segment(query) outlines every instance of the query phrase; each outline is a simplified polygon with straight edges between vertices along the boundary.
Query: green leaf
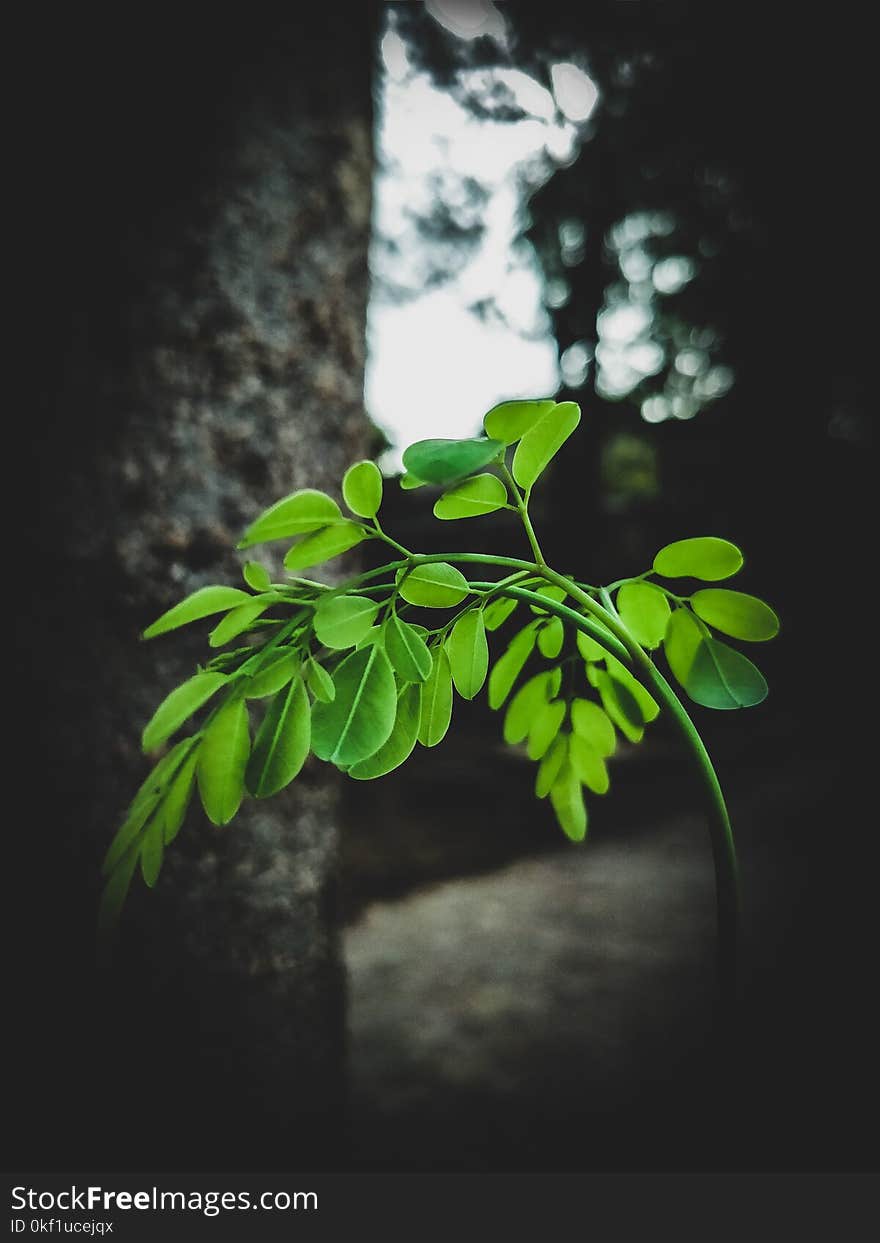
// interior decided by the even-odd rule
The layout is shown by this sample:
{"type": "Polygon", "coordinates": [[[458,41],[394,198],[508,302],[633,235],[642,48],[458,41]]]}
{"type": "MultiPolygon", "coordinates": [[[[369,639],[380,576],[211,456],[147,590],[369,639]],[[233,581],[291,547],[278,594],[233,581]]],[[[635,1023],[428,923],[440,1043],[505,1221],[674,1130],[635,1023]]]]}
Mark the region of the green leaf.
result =
{"type": "Polygon", "coordinates": [[[205,812],[213,824],[221,826],[230,822],[238,810],[245,792],[244,779],[250,749],[248,713],[243,699],[234,699],[223,706],[209,725],[202,740],[197,768],[197,777],[200,795],[205,812]]]}
{"type": "Polygon", "coordinates": [[[330,649],[343,649],[355,646],[369,631],[379,610],[379,604],[367,597],[346,595],[340,596],[328,595],[320,599],[314,614],[314,631],[320,642],[330,649]]]}
{"type": "Polygon", "coordinates": [[[766,641],[775,637],[779,630],[779,619],[773,609],[763,601],[754,596],[726,589],[711,588],[698,590],[690,599],[691,608],[704,621],[723,633],[742,640],[751,641],[766,641]]]}
{"type": "Polygon", "coordinates": [[[436,501],[433,511],[436,518],[443,520],[451,520],[477,517],[494,512],[506,505],[508,497],[507,490],[503,482],[492,474],[479,474],[464,481],[452,490],[447,492],[436,501]]]}
{"type": "Polygon", "coordinates": [[[170,785],[161,808],[164,842],[167,846],[175,839],[183,823],[193,790],[198,759],[198,749],[194,748],[182,765],[170,785]]]}
{"type": "Polygon", "coordinates": [[[498,597],[484,607],[484,623],[487,631],[496,631],[510,617],[517,607],[517,600],[503,597],[498,597]]]}
{"type": "Polygon", "coordinates": [[[536,623],[530,623],[512,639],[504,653],[496,662],[489,676],[488,698],[490,708],[497,709],[502,706],[524,666],[535,645],[536,639],[536,623]]]}
{"type": "Polygon", "coordinates": [[[399,480],[400,487],[404,490],[413,490],[421,487],[426,486],[424,482],[413,475],[409,473],[404,473],[399,480]]]}
{"type": "Polygon", "coordinates": [[[462,440],[436,439],[420,441],[408,447],[403,454],[403,464],[406,470],[423,482],[438,485],[451,484],[474,473],[498,458],[504,447],[501,442],[493,439],[475,438],[462,440]]]}
{"type": "Polygon", "coordinates": [[[226,674],[218,672],[203,672],[193,676],[174,690],[161,702],[142,733],[142,748],[144,752],[153,751],[165,741],[229,680],[226,674]]]}
{"type": "Polygon", "coordinates": [[[514,454],[512,472],[517,483],[526,491],[532,487],[555,455],[580,423],[580,408],[572,401],[553,405],[521,439],[514,454]]]}
{"type": "Polygon", "coordinates": [[[373,461],[365,460],[350,467],[343,479],[342,490],[345,503],[352,512],[360,517],[370,519],[375,517],[381,505],[383,494],[383,483],[381,473],[373,461]]]}
{"type": "Polygon", "coordinates": [[[541,761],[537,773],[535,785],[535,794],[540,799],[546,798],[560,773],[568,754],[568,737],[564,734],[557,734],[541,761]]]}
{"type": "Polygon", "coordinates": [[[762,674],[744,655],[718,640],[704,637],[700,643],[686,681],[685,688],[689,696],[701,706],[724,710],[755,706],[766,698],[768,691],[767,684],[762,674]]]}
{"type": "MultiPolygon", "coordinates": [[[[567,592],[563,589],[554,585],[542,584],[531,588],[535,593],[548,599],[560,603],[565,601],[567,597],[567,592]]],[[[548,610],[542,608],[534,604],[530,604],[529,608],[532,613],[536,615],[548,615],[548,610]]]]}
{"type": "Polygon", "coordinates": [[[103,934],[109,933],[118,921],[139,857],[139,845],[132,844],[117,863],[105,884],[99,908],[98,921],[99,931],[103,934]]]}
{"type": "Polygon", "coordinates": [[[333,675],[335,697],[331,703],[316,702],[312,711],[312,748],[319,758],[347,768],[374,754],[388,740],[394,724],[397,702],[396,688],[390,663],[381,644],[371,644],[347,656],[337,667],[333,675]]]}
{"type": "Polygon", "coordinates": [[[264,592],[269,590],[271,586],[271,579],[268,571],[261,563],[254,561],[248,561],[243,565],[242,572],[244,580],[252,589],[258,592],[264,592]]]}
{"type": "Polygon", "coordinates": [[[153,817],[144,834],[140,848],[141,871],[145,883],[150,889],[154,886],[159,876],[164,856],[163,818],[161,812],[153,817]]]}
{"type": "Polygon", "coordinates": [[[354,765],[348,771],[348,776],[358,780],[369,780],[385,775],[400,766],[410,755],[416,744],[420,719],[421,691],[419,685],[412,683],[401,688],[397,701],[397,708],[394,726],[388,739],[376,753],[354,765]]]}
{"type": "Polygon", "coordinates": [[[559,617],[553,617],[542,626],[538,633],[537,644],[540,652],[546,659],[555,659],[561,653],[564,637],[564,627],[562,621],[559,617]]]}
{"type": "Polygon", "coordinates": [[[569,742],[569,755],[571,764],[579,780],[596,794],[603,795],[609,790],[610,782],[607,767],[602,756],[578,733],[573,733],[569,742]]]}
{"type": "Polygon", "coordinates": [[[103,861],[102,871],[105,876],[112,871],[135,840],[149,817],[153,812],[174,776],[195,744],[191,737],[180,741],[163,757],[156,763],[140,787],[128,808],[123,821],[113,838],[103,861]]]}
{"type": "Polygon", "coordinates": [[[239,589],[225,586],[210,586],[201,588],[167,611],[143,631],[143,639],[150,639],[189,623],[217,613],[229,610],[252,599],[248,593],[239,589]]]}
{"type": "Polygon", "coordinates": [[[356,523],[343,519],[333,525],[308,535],[289,550],[284,559],[284,565],[288,570],[293,571],[304,569],[331,559],[349,550],[367,538],[365,533],[356,523]]]}
{"type": "Polygon", "coordinates": [[[503,734],[504,739],[509,745],[523,742],[527,737],[537,711],[558,691],[561,678],[561,671],[558,669],[539,673],[528,679],[512,698],[505,715],[503,734]],[[560,675],[554,680],[554,674],[560,675]]]}
{"type": "Polygon", "coordinates": [[[668,624],[663,646],[668,665],[673,675],[680,685],[686,689],[688,676],[702,638],[702,631],[690,611],[685,608],[678,608],[673,613],[668,624]]]}
{"type": "Polygon", "coordinates": [[[273,650],[266,661],[245,683],[245,696],[250,699],[262,698],[278,692],[292,679],[299,669],[300,661],[298,653],[290,648],[273,650]]]}
{"type": "Polygon", "coordinates": [[[403,599],[412,604],[421,606],[442,608],[453,607],[462,602],[469,593],[469,586],[467,580],[455,567],[444,562],[440,562],[418,566],[409,573],[401,570],[398,576],[399,592],[403,599]]]}
{"type": "Polygon", "coordinates": [[[222,646],[251,628],[253,622],[263,614],[268,608],[285,598],[279,594],[272,591],[258,596],[250,598],[248,602],[240,605],[231,611],[209,634],[209,645],[214,648],[222,646]]]}
{"type": "Polygon", "coordinates": [[[612,755],[616,748],[616,736],[613,723],[603,709],[592,701],[576,699],[571,704],[571,717],[573,730],[603,758],[612,755]]]}
{"type": "MultiPolygon", "coordinates": [[[[607,654],[607,649],[589,635],[579,630],[576,634],[576,643],[579,651],[585,660],[592,661],[599,661],[604,660],[607,654]]],[[[614,637],[604,625],[595,618],[590,618],[600,630],[607,633],[613,642],[614,637]]]]}
{"type": "Polygon", "coordinates": [[[290,783],[302,768],[309,753],[311,729],[309,700],[302,679],[297,677],[274,698],[258,730],[245,774],[247,790],[257,798],[266,798],[278,792],[290,783]]]}
{"type": "Polygon", "coordinates": [[[331,676],[323,666],[312,658],[308,659],[305,671],[305,678],[307,686],[316,700],[325,703],[332,703],[335,697],[335,686],[331,676]]]}
{"type": "MultiPolygon", "coordinates": [[[[645,723],[651,722],[659,715],[660,707],[648,691],[622,662],[617,659],[614,655],[609,653],[606,658],[606,665],[609,673],[616,684],[622,685],[636,701],[641,717],[645,723]]],[[[635,721],[635,717],[628,713],[631,719],[635,721]]]]}
{"type": "Polygon", "coordinates": [[[566,705],[562,700],[553,700],[538,709],[529,730],[527,745],[527,753],[530,759],[539,760],[544,755],[559,731],[565,717],[566,705]]]}
{"type": "Polygon", "coordinates": [[[397,615],[392,613],[386,622],[384,628],[384,642],[386,652],[395,672],[402,681],[412,683],[420,683],[425,681],[431,673],[432,665],[432,656],[417,628],[401,620],[397,615]]]}
{"type": "Polygon", "coordinates": [[[660,589],[649,583],[633,582],[622,585],[617,595],[617,608],[623,623],[638,643],[649,649],[654,649],[662,642],[671,611],[667,597],[660,589]]]}
{"type": "Polygon", "coordinates": [[[507,445],[513,444],[534,426],[557,405],[554,399],[539,399],[537,400],[518,400],[502,402],[489,411],[484,418],[484,427],[487,435],[507,445]]]}
{"type": "Polygon", "coordinates": [[[593,668],[594,684],[599,692],[604,711],[629,741],[635,743],[640,742],[644,734],[643,720],[639,704],[625,686],[614,681],[604,670],[593,668]]]}
{"type": "Polygon", "coordinates": [[[427,681],[421,686],[420,713],[418,740],[424,747],[432,747],[441,742],[448,730],[451,719],[452,707],[452,680],[449,660],[444,647],[436,647],[432,653],[432,671],[427,681]]]}
{"type": "Polygon", "coordinates": [[[474,698],[485,682],[488,669],[489,655],[482,610],[474,609],[462,615],[455,623],[445,643],[451,669],[451,675],[456,689],[463,698],[470,700],[474,698]]]}
{"type": "Polygon", "coordinates": [[[302,489],[279,501],[261,514],[247,529],[237,547],[241,549],[260,543],[294,536],[317,530],[340,519],[341,512],[336,502],[325,493],[312,489],[302,489]]]}
{"type": "Polygon", "coordinates": [[[711,536],[686,539],[671,543],[659,551],[653,562],[655,572],[666,578],[693,577],[708,581],[717,581],[734,575],[743,565],[743,556],[738,547],[726,540],[711,536]]]}
{"type": "Polygon", "coordinates": [[[587,813],[580,782],[569,760],[566,759],[549,791],[552,805],[561,828],[572,841],[579,842],[585,839],[587,827],[587,813]]]}

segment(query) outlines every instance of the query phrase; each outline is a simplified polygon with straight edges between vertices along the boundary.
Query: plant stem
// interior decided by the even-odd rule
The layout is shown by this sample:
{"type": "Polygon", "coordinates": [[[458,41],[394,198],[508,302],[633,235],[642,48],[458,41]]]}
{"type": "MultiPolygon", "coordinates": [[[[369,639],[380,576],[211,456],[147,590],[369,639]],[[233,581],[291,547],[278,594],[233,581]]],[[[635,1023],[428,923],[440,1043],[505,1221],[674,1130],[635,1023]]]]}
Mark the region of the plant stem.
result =
{"type": "Polygon", "coordinates": [[[539,543],[528,513],[528,495],[523,496],[506,463],[502,460],[500,464],[501,470],[507,481],[514,498],[516,508],[520,514],[526,534],[538,565],[542,567],[545,563],[539,543]]]}

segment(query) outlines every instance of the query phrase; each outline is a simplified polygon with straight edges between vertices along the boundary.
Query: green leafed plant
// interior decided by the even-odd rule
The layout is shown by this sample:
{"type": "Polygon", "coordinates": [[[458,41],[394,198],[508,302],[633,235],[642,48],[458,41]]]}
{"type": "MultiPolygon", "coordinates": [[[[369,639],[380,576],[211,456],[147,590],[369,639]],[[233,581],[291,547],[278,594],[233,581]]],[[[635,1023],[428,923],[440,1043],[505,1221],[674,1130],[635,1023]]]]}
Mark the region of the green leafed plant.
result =
{"type": "Polygon", "coordinates": [[[142,733],[143,750],[160,758],[132,802],[106,856],[102,924],[115,921],[138,863],[148,886],[159,878],[165,849],[178,833],[195,792],[212,824],[229,824],[245,798],[269,798],[291,783],[312,755],[361,781],[380,778],[404,763],[416,746],[439,746],[451,725],[456,695],[470,701],[485,690],[490,708],[503,712],[502,736],[535,764],[535,794],[551,806],[561,829],[573,841],[583,841],[589,828],[588,799],[606,794],[620,737],[636,745],[662,710],[672,718],[686,743],[707,797],[718,893],[720,968],[732,975],[738,898],[736,858],[726,806],[710,759],[689,714],[651,654],[658,652],[685,697],[704,707],[728,710],[758,705],[768,693],[762,673],[728,639],[760,643],[775,637],[780,624],[771,607],[751,594],[713,585],[737,575],[744,559],[736,544],[713,535],[679,540],[659,550],[649,571],[597,587],[547,565],[529,514],[530,493],[581,420],[576,404],[545,399],[505,402],[486,414],[484,438],[421,441],[404,452],[403,488],[439,487],[434,513],[441,523],[485,519],[500,509],[517,512],[530,550],[527,557],[459,551],[426,555],[405,548],[379,525],[384,482],[373,462],[358,462],[346,472],[340,490],[349,518],[335,498],[310,488],[291,494],[258,516],[243,533],[240,549],[276,540],[293,540],[283,559],[289,577],[277,584],[256,560],[243,565],[244,589],[221,585],[201,588],[146,628],[146,639],[211,617],[209,646],[218,650],[199,671],[163,699],[142,733]],[[303,569],[330,561],[366,540],[382,542],[390,550],[387,563],[332,586],[296,576],[303,569]]]}

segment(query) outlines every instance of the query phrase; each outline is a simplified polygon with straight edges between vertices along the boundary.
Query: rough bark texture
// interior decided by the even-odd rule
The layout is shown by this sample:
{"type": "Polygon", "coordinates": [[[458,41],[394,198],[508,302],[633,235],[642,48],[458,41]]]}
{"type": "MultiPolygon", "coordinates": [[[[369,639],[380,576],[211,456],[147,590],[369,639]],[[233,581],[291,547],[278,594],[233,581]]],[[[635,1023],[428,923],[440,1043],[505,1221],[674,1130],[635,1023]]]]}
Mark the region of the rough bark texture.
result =
{"type": "Polygon", "coordinates": [[[150,70],[117,65],[72,96],[78,122],[56,116],[50,146],[60,184],[81,178],[72,220],[52,218],[50,245],[62,261],[49,327],[45,407],[26,438],[43,497],[27,554],[43,575],[51,568],[50,597],[21,616],[30,657],[22,672],[37,717],[35,753],[50,758],[51,786],[36,801],[38,849],[52,863],[35,904],[26,903],[42,983],[30,987],[29,1053],[48,1067],[38,1095],[58,1120],[57,1149],[38,1128],[36,1163],[71,1160],[65,1138],[75,1128],[81,1160],[119,1166],[274,1168],[331,1163],[341,1104],[344,1005],[335,921],[336,785],[325,766],[310,766],[290,791],[266,804],[247,804],[231,826],[218,831],[194,808],[152,895],[136,880],[114,966],[91,969],[97,865],[115,825],[148,765],[138,750],[139,730],[156,705],[204,653],[204,633],[138,644],[142,626],[182,595],[208,582],[238,583],[241,557],[230,550],[244,525],[272,500],[304,485],[336,488],[346,465],[369,449],[362,395],[371,170],[369,85],[372,13],[366,8],[343,23],[315,12],[261,31],[220,28],[208,45],[196,24],[170,47],[155,33],[140,50],[150,70]],[[75,1014],[81,1019],[59,1060],[57,1025],[75,1014]],[[88,135],[75,166],[65,142],[80,125],[88,135]],[[58,651],[62,624],[64,656],[48,664],[33,655],[58,651]],[[87,1109],[95,1141],[83,1147],[82,1120],[87,1109]]]}

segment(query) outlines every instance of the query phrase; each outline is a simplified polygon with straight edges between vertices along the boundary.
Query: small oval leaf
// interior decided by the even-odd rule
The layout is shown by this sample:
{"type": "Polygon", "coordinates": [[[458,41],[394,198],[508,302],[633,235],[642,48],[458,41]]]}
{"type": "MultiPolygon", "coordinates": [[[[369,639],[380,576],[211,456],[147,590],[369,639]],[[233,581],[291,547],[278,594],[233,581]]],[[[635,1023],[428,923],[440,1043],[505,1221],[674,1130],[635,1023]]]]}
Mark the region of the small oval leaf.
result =
{"type": "Polygon", "coordinates": [[[699,704],[709,708],[726,710],[754,706],[763,701],[768,693],[767,683],[760,671],[741,653],[718,640],[704,637],[701,641],[688,674],[685,689],[690,697],[699,704]]]}
{"type": "Polygon", "coordinates": [[[275,649],[267,658],[265,663],[246,682],[245,694],[247,698],[262,698],[278,692],[290,681],[298,670],[300,662],[298,653],[290,649],[275,649]]]}
{"type": "Polygon", "coordinates": [[[575,699],[571,706],[571,717],[573,730],[603,758],[612,755],[616,748],[616,736],[613,723],[603,709],[597,704],[589,700],[575,699]]]}
{"type": "Polygon", "coordinates": [[[370,780],[385,775],[400,766],[410,755],[416,744],[420,718],[421,692],[418,684],[410,683],[401,689],[398,697],[395,723],[389,738],[375,754],[352,766],[348,771],[348,776],[357,780],[370,780]]]}
{"type": "Polygon", "coordinates": [[[667,596],[657,587],[651,583],[633,582],[622,585],[617,596],[617,608],[623,623],[638,643],[649,649],[657,648],[663,640],[671,611],[667,596]]]}
{"type": "Polygon", "coordinates": [[[226,674],[218,672],[204,672],[193,676],[171,692],[158,707],[142,733],[142,749],[146,752],[154,750],[164,742],[229,680],[226,674]]]}
{"type": "Polygon", "coordinates": [[[403,454],[403,465],[407,471],[423,482],[438,485],[451,484],[478,471],[499,457],[505,445],[494,439],[474,438],[461,440],[441,439],[431,439],[418,442],[408,447],[403,454]]]}
{"type": "Polygon", "coordinates": [[[245,774],[247,788],[256,798],[266,798],[278,792],[289,784],[301,770],[309,753],[311,729],[309,701],[302,679],[297,677],[283,690],[273,700],[258,730],[245,774]]]}
{"type": "Polygon", "coordinates": [[[546,659],[554,659],[559,656],[562,649],[564,638],[564,628],[562,620],[558,617],[553,617],[539,629],[537,642],[539,650],[546,659]]]}
{"type": "Polygon", "coordinates": [[[558,734],[539,764],[535,785],[535,795],[540,799],[546,798],[557,778],[567,757],[569,741],[568,736],[564,734],[558,734]]]}
{"type": "Polygon", "coordinates": [[[445,561],[418,566],[406,575],[402,570],[398,579],[400,596],[409,603],[425,607],[447,608],[453,607],[462,602],[469,593],[469,585],[463,574],[445,561]]]}
{"type": "Polygon", "coordinates": [[[291,571],[305,569],[331,559],[351,549],[367,538],[365,533],[356,523],[343,519],[335,524],[308,535],[289,550],[284,559],[284,566],[291,571]]]}
{"type": "Polygon", "coordinates": [[[314,631],[320,642],[329,648],[339,650],[356,646],[371,628],[379,609],[378,603],[366,597],[345,595],[339,596],[328,595],[321,598],[314,612],[314,631]]]}
{"type": "Polygon", "coordinates": [[[555,455],[579,424],[581,413],[576,403],[570,401],[556,404],[527,431],[520,441],[515,452],[512,465],[513,476],[522,489],[530,490],[555,455]]]}
{"type": "Polygon", "coordinates": [[[197,767],[197,779],[202,803],[208,817],[214,825],[222,826],[230,822],[238,810],[245,792],[245,772],[250,751],[248,712],[244,700],[236,699],[224,705],[208,727],[202,740],[197,767]]]}
{"type": "Polygon", "coordinates": [[[479,474],[466,480],[437,500],[433,510],[435,517],[442,520],[451,520],[477,517],[494,512],[506,505],[508,498],[507,490],[502,480],[492,474],[479,474]]]}
{"type": "Polygon", "coordinates": [[[487,631],[496,631],[510,617],[517,607],[517,600],[508,598],[500,597],[493,600],[484,607],[484,623],[487,631]]]}
{"type": "Polygon", "coordinates": [[[384,640],[386,652],[396,674],[403,682],[420,683],[425,681],[431,673],[432,665],[431,653],[417,629],[392,613],[384,627],[384,640]]]}
{"type": "Polygon", "coordinates": [[[451,675],[456,689],[463,698],[469,700],[474,698],[485,682],[488,669],[489,653],[482,611],[474,608],[459,618],[454,625],[446,641],[445,645],[451,668],[451,675]]]}
{"type": "Polygon", "coordinates": [[[261,616],[268,608],[284,599],[279,593],[268,592],[251,598],[228,613],[209,635],[209,646],[216,648],[224,645],[251,628],[253,622],[261,616]]]}
{"type": "Polygon", "coordinates": [[[709,588],[700,590],[693,594],[690,600],[691,607],[701,619],[723,633],[742,640],[755,642],[771,640],[779,633],[779,618],[772,608],[763,601],[754,596],[726,589],[709,588]]]}
{"type": "Polygon", "coordinates": [[[659,551],[653,562],[655,572],[666,578],[692,577],[707,581],[715,581],[727,578],[737,573],[743,564],[743,555],[738,547],[725,539],[708,536],[685,539],[673,542],[659,551]]]}
{"type": "Polygon", "coordinates": [[[250,601],[253,597],[241,589],[224,586],[207,586],[198,590],[167,611],[143,631],[143,639],[149,639],[210,615],[228,610],[250,601]]]}
{"type": "Polygon", "coordinates": [[[394,725],[397,697],[393,673],[383,646],[373,643],[350,654],[337,667],[332,676],[336,695],[331,703],[316,702],[312,711],[312,746],[316,755],[341,767],[350,767],[373,754],[386,742],[394,725]]]}
{"type": "Polygon", "coordinates": [[[421,686],[420,717],[418,732],[418,742],[425,747],[435,747],[445,736],[450,725],[453,703],[451,670],[448,657],[443,647],[436,647],[432,653],[432,671],[426,682],[421,686]]]}
{"type": "Polygon", "coordinates": [[[305,675],[306,684],[316,700],[325,703],[331,703],[335,697],[335,687],[331,676],[323,666],[311,657],[306,664],[305,675]]]}
{"type": "Polygon", "coordinates": [[[687,608],[678,608],[673,612],[668,624],[663,646],[668,665],[677,682],[686,689],[688,677],[698,648],[702,638],[702,633],[698,624],[687,608]]]}
{"type": "Polygon", "coordinates": [[[258,592],[268,591],[271,587],[271,579],[268,571],[261,563],[254,561],[248,561],[243,565],[242,572],[244,580],[252,589],[258,592]]]}
{"type": "Polygon", "coordinates": [[[585,786],[596,794],[603,795],[609,790],[610,782],[607,767],[602,756],[578,733],[573,733],[569,743],[569,755],[571,764],[578,778],[585,786]]]}
{"type": "Polygon", "coordinates": [[[503,734],[504,740],[509,744],[515,744],[524,741],[528,735],[536,713],[551,697],[552,675],[549,671],[543,671],[527,680],[512,698],[505,715],[503,734]]]}
{"type": "Polygon", "coordinates": [[[358,516],[369,519],[374,518],[380,509],[383,495],[383,486],[382,475],[375,463],[365,459],[350,467],[343,478],[342,489],[344,500],[349,509],[358,516]]]}
{"type": "Polygon", "coordinates": [[[554,700],[537,709],[529,731],[527,745],[527,753],[530,759],[535,760],[542,758],[557,735],[565,718],[566,704],[561,700],[554,700]]]}
{"type": "Polygon", "coordinates": [[[484,419],[484,427],[487,435],[507,445],[513,444],[518,440],[555,407],[556,401],[552,399],[513,400],[500,403],[487,413],[484,419]]]}
{"type": "Polygon", "coordinates": [[[174,841],[183,823],[191,798],[195,783],[195,778],[198,759],[198,749],[193,749],[170,784],[168,791],[161,808],[161,815],[163,826],[164,844],[169,845],[174,841]]]}
{"type": "Polygon", "coordinates": [[[141,869],[144,882],[150,888],[154,887],[159,875],[164,857],[163,819],[160,812],[153,817],[142,838],[140,850],[141,869]]]}
{"type": "Polygon", "coordinates": [[[496,662],[489,677],[488,698],[490,708],[496,709],[502,706],[524,666],[535,645],[536,639],[536,623],[530,623],[512,639],[504,653],[496,662]]]}
{"type": "Polygon", "coordinates": [[[256,544],[293,536],[316,530],[336,521],[342,516],[339,507],[331,497],[320,491],[312,489],[304,489],[293,493],[277,502],[258,517],[247,529],[237,547],[243,549],[256,544]]]}
{"type": "Polygon", "coordinates": [[[585,839],[587,827],[587,813],[580,782],[567,757],[549,791],[552,805],[558,822],[565,833],[572,841],[579,842],[585,839]]]}

